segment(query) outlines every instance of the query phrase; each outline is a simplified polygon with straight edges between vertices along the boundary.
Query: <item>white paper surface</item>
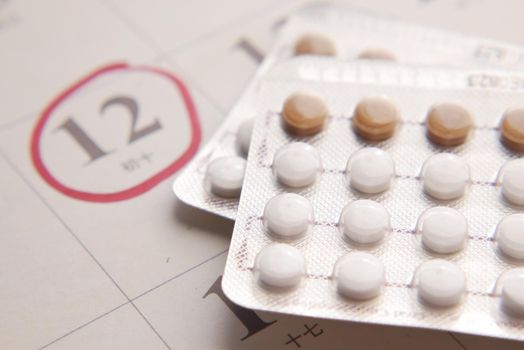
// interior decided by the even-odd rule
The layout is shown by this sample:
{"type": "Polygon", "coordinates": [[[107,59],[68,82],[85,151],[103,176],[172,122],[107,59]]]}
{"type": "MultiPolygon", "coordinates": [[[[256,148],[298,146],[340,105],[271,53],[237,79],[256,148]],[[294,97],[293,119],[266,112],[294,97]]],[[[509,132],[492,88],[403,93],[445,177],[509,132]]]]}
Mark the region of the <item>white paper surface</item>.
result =
{"type": "MultiPolygon", "coordinates": [[[[149,349],[316,348],[321,347],[371,349],[385,348],[470,349],[522,347],[520,343],[441,332],[306,319],[270,314],[255,314],[228,306],[213,287],[222,273],[233,223],[187,207],[175,201],[170,188],[175,172],[142,193],[124,200],[104,203],[76,199],[52,187],[35,168],[30,151],[31,137],[44,108],[69,86],[101,66],[120,61],[158,67],[174,74],[184,84],[197,110],[202,134],[201,146],[214,131],[257,67],[257,55],[245,49],[248,44],[263,53],[271,43],[274,27],[288,13],[305,2],[260,1],[197,2],[147,1],[93,1],[89,2],[2,0],[0,4],[0,202],[0,274],[0,349],[149,349]],[[259,329],[261,324],[268,325],[245,339],[249,327],[259,329]]],[[[154,82],[146,77],[134,80],[118,91],[113,90],[118,78],[99,88],[100,98],[96,103],[80,93],[74,95],[76,107],[55,115],[56,128],[44,130],[51,143],[44,157],[58,157],[51,171],[69,186],[80,186],[87,191],[117,191],[154,173],[140,152],[150,150],[141,143],[129,143],[132,117],[121,104],[101,112],[101,104],[120,93],[130,94],[139,104],[137,130],[150,125],[156,118],[168,124],[168,118],[187,118],[177,101],[163,109],[154,110],[154,93],[137,87],[154,82]],[[111,159],[137,147],[123,159],[115,158],[107,169],[89,170],[89,155],[62,125],[71,118],[111,159]],[[144,171],[143,175],[129,173],[122,161],[135,171],[144,171]],[[125,174],[139,179],[122,179],[125,174]]],[[[521,2],[447,0],[382,2],[358,0],[350,3],[427,24],[522,44],[521,2]]],[[[150,134],[153,153],[163,157],[170,154],[176,157],[187,141],[166,125],[160,132],[150,134]],[[164,132],[171,135],[172,149],[159,138],[164,132]]]]}

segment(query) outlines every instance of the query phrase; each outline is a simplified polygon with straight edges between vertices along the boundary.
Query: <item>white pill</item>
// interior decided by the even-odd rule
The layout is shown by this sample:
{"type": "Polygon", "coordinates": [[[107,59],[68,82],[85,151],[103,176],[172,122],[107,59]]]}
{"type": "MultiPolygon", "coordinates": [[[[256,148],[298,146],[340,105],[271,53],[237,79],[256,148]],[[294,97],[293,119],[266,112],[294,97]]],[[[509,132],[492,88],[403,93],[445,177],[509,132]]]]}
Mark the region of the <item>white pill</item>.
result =
{"type": "Polygon", "coordinates": [[[380,149],[372,147],[368,147],[355,152],[348,161],[346,169],[350,177],[350,185],[355,189],[363,193],[374,194],[382,192],[386,190],[390,187],[391,182],[395,175],[395,165],[393,160],[388,153],[380,149]]]}
{"type": "Polygon", "coordinates": [[[524,315],[524,268],[515,268],[507,271],[502,274],[497,283],[497,285],[501,285],[501,293],[502,305],[505,310],[512,315],[523,317],[524,315]]]}
{"type": "Polygon", "coordinates": [[[422,174],[424,189],[429,195],[437,199],[444,200],[448,200],[457,198],[463,195],[470,180],[470,171],[469,167],[465,161],[456,155],[448,153],[440,153],[430,157],[423,165],[422,174]]]}
{"type": "Polygon", "coordinates": [[[236,138],[238,147],[239,147],[241,152],[245,157],[248,154],[250,145],[253,128],[255,120],[254,118],[250,118],[242,123],[237,130],[236,138]]]}
{"type": "Polygon", "coordinates": [[[515,259],[524,259],[524,213],[518,213],[507,216],[501,220],[497,227],[496,239],[499,249],[505,254],[515,259]]]}
{"type": "Polygon", "coordinates": [[[501,171],[502,181],[502,192],[505,198],[510,202],[517,205],[524,205],[524,159],[518,159],[509,161],[505,164],[501,171]]]}
{"type": "Polygon", "coordinates": [[[261,283],[267,286],[278,288],[289,288],[297,285],[301,280],[305,272],[305,260],[301,252],[296,248],[290,245],[281,243],[275,243],[264,247],[257,255],[255,262],[255,270],[261,283]]]}
{"type": "Polygon", "coordinates": [[[380,203],[370,200],[357,200],[346,205],[341,214],[339,222],[339,226],[347,238],[354,242],[361,244],[370,244],[380,241],[390,229],[390,217],[388,212],[380,203]]]}
{"type": "Polygon", "coordinates": [[[297,238],[303,235],[308,231],[313,219],[313,209],[308,199],[297,194],[291,193],[284,193],[271,198],[267,203],[264,209],[263,218],[265,227],[269,233],[281,238],[286,238],[290,239],[297,238]]]}
{"type": "Polygon", "coordinates": [[[445,254],[457,252],[464,247],[468,234],[468,224],[466,218],[460,212],[455,209],[446,207],[434,207],[424,212],[420,217],[417,225],[418,229],[422,236],[422,243],[428,249],[437,253],[445,254]]]}
{"type": "Polygon", "coordinates": [[[284,146],[277,151],[274,157],[273,164],[273,170],[278,181],[282,184],[291,187],[304,187],[310,185],[315,182],[320,171],[321,167],[320,157],[317,150],[309,144],[301,142],[294,142],[284,146]]]}
{"type": "Polygon", "coordinates": [[[240,194],[242,186],[246,164],[246,162],[243,158],[234,156],[228,156],[215,159],[208,165],[205,179],[210,191],[217,196],[229,198],[238,197],[240,194]]]}
{"type": "Polygon", "coordinates": [[[362,252],[349,252],[338,260],[335,266],[333,275],[336,282],[338,292],[344,296],[352,299],[363,300],[370,299],[379,295],[385,282],[385,269],[383,264],[374,256],[368,253],[362,252]]]}
{"type": "Polygon", "coordinates": [[[459,303],[466,289],[466,278],[464,273],[459,266],[454,263],[440,259],[434,259],[424,263],[417,269],[418,291],[419,298],[423,301],[433,306],[444,307],[455,305],[459,303]]]}

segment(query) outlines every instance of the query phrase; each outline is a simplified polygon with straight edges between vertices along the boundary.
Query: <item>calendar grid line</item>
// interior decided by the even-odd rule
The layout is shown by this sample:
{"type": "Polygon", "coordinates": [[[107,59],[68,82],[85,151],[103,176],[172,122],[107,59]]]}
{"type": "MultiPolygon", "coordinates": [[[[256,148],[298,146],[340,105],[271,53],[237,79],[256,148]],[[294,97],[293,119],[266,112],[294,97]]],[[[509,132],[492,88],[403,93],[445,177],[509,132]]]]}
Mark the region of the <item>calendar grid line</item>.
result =
{"type": "Polygon", "coordinates": [[[156,53],[162,51],[158,44],[156,42],[142,27],[138,25],[122,12],[118,6],[111,1],[103,1],[99,0],[98,2],[103,6],[113,15],[131,30],[135,34],[136,38],[142,41],[152,49],[156,53]]]}
{"type": "Polygon", "coordinates": [[[100,262],[74,232],[70,227],[58,214],[42,195],[36,189],[32,184],[21,172],[7,156],[0,149],[0,155],[13,170],[30,189],[35,195],[48,209],[70,234],[73,238],[90,257],[93,261],[120,292],[128,302],[124,304],[131,304],[142,318],[163,343],[167,349],[171,350],[171,348],[163,338],[133,302],[127,294],[100,262]]]}
{"type": "Polygon", "coordinates": [[[179,273],[174,276],[169,278],[166,280],[147,290],[132,298],[131,301],[134,301],[146,295],[155,290],[160,288],[169,283],[190,272],[195,269],[196,269],[205,264],[219,257],[228,252],[229,248],[224,250],[206,259],[179,273]]]}
{"type": "Polygon", "coordinates": [[[193,45],[202,43],[207,41],[229,29],[246,23],[255,17],[259,16],[262,13],[277,7],[283,3],[280,1],[275,1],[262,8],[259,8],[249,13],[239,17],[227,23],[212,31],[203,34],[192,39],[182,43],[177,46],[170,49],[166,49],[164,53],[166,56],[183,51],[192,47],[193,45]]]}
{"type": "Polygon", "coordinates": [[[129,302],[125,302],[107,311],[79,326],[61,336],[42,346],[37,349],[38,350],[43,350],[56,343],[72,334],[89,325],[94,323],[95,322],[116,311],[129,304],[129,302]]]}
{"type": "MultiPolygon", "coordinates": [[[[29,113],[23,114],[23,115],[3,124],[0,123],[0,133],[4,132],[23,123],[37,118],[40,114],[42,110],[40,110],[29,113]]],[[[209,103],[221,113],[224,119],[227,111],[213,98],[192,79],[188,73],[184,72],[184,75],[193,88],[199,92],[209,103]]],[[[182,72],[184,71],[171,57],[167,56],[162,53],[156,53],[151,59],[146,61],[152,64],[163,60],[169,65],[171,69],[175,69],[182,72]]]]}
{"type": "Polygon", "coordinates": [[[133,301],[130,300],[129,302],[133,307],[136,311],[142,318],[156,335],[161,341],[165,346],[166,348],[170,350],[172,349],[171,347],[162,336],[156,329],[153,325],[149,320],[133,302],[133,301]]]}
{"type": "MultiPolygon", "coordinates": [[[[142,312],[133,301],[138,299],[208,262],[224,254],[227,250],[222,251],[215,255],[166,280],[150,289],[131,299],[98,260],[73,231],[14,164],[0,149],[0,155],[31,190],[66,229],[88,255],[117,288],[127,301],[72,330],[39,348],[39,350],[46,348],[66,337],[108,315],[126,305],[130,304],[151,329],[164,345],[167,349],[171,350],[170,346],[149,320],[142,312]]],[[[151,48],[154,54],[151,61],[156,62],[164,60],[170,65],[182,71],[169,55],[168,51],[163,51],[149,35],[148,33],[134,23],[118,10],[114,4],[108,4],[101,2],[117,19],[121,21],[135,34],[138,39],[142,41],[151,48]]],[[[194,88],[199,91],[207,101],[223,115],[225,114],[224,109],[199,86],[193,79],[189,79],[194,88]]],[[[29,113],[4,125],[0,125],[0,132],[8,129],[38,116],[38,112],[33,113],[29,113]]],[[[217,34],[217,31],[213,31],[212,36],[217,34]]]]}
{"type": "Polygon", "coordinates": [[[59,337],[39,348],[36,350],[42,350],[76,332],[89,325],[94,323],[99,320],[109,315],[123,307],[130,304],[135,301],[145,296],[158,289],[163,287],[167,284],[206,264],[221,256],[226,253],[229,249],[226,249],[202,261],[179,273],[173,276],[140,294],[134,297],[129,301],[127,301],[108,311],[103,313],[79,326],[59,337]]]}
{"type": "MultiPolygon", "coordinates": [[[[203,95],[211,105],[219,111],[222,115],[224,120],[227,115],[227,111],[211,96],[193,79],[191,78],[189,73],[185,72],[184,74],[187,79],[191,84],[193,88],[203,95]]],[[[184,71],[176,62],[172,57],[165,55],[163,59],[167,61],[169,65],[173,68],[177,70],[184,71]]]]}
{"type": "MultiPolygon", "coordinates": [[[[3,59],[6,82],[4,117],[0,122],[0,158],[6,174],[2,193],[8,214],[5,240],[6,276],[11,281],[1,294],[9,302],[3,310],[4,327],[0,333],[0,347],[45,350],[80,347],[145,349],[221,348],[270,347],[275,349],[341,347],[348,342],[364,348],[375,345],[377,330],[384,333],[384,339],[394,347],[416,348],[420,342],[453,349],[520,348],[520,343],[501,338],[481,337],[450,331],[401,326],[388,327],[277,313],[266,314],[231,303],[222,289],[221,280],[233,228],[204,212],[187,215],[171,204],[158,210],[159,198],[168,204],[174,194],[160,189],[183,171],[177,170],[155,187],[129,201],[105,204],[67,199],[45,183],[33,164],[29,150],[34,128],[51,100],[81,76],[115,61],[174,73],[185,87],[197,112],[202,140],[187,164],[197,161],[197,174],[203,175],[202,150],[218,129],[224,131],[222,124],[258,71],[262,61],[289,58],[285,52],[273,55],[275,39],[291,50],[303,26],[331,34],[321,20],[344,21],[340,13],[328,18],[322,7],[342,8],[343,0],[325,6],[314,1],[293,0],[285,4],[276,0],[259,0],[248,4],[233,0],[218,4],[206,0],[193,3],[159,1],[155,3],[114,0],[72,4],[57,0],[47,6],[0,0],[0,30],[9,52],[3,59]],[[285,21],[284,35],[276,33],[285,21]],[[358,340],[351,337],[354,332],[362,333],[358,340]]],[[[57,179],[89,193],[142,179],[185,141],[179,95],[165,104],[163,99],[173,97],[160,80],[122,75],[97,82],[106,89],[86,89],[56,110],[39,143],[44,164],[57,179]],[[98,116],[96,107],[112,94],[132,97],[139,107],[136,116],[118,107],[98,116]],[[91,166],[81,162],[88,152],[69,127],[74,121],[107,158],[91,166]],[[164,131],[133,145],[129,134],[159,124],[164,131]]],[[[340,58],[355,58],[360,44],[375,40],[374,19],[408,24],[414,16],[434,26],[467,34],[487,35],[482,21],[506,13],[493,1],[479,6],[449,3],[427,7],[424,0],[390,8],[379,2],[370,5],[352,4],[345,7],[356,16],[349,18],[349,33],[365,33],[346,51],[346,29],[333,37],[340,58]],[[445,17],[434,19],[445,12],[465,21],[475,14],[467,33],[445,17]],[[363,22],[359,16],[371,18],[363,22]]],[[[497,52],[497,39],[512,39],[514,45],[523,43],[509,28],[521,23],[509,17],[507,25],[493,29],[493,47],[475,46],[475,60],[483,59],[487,69],[500,63],[519,64],[496,54],[513,54],[512,50],[497,52]]],[[[479,75],[473,83],[483,87],[520,84],[518,80],[493,81],[497,74],[479,75]]],[[[450,33],[436,44],[446,54],[447,47],[460,53],[460,36],[450,33]]],[[[402,45],[402,36],[382,29],[376,32],[378,41],[391,37],[391,49],[396,52],[396,37],[402,45]]],[[[348,175],[346,170],[332,166],[321,170],[329,181],[348,175]]],[[[216,146],[231,148],[236,129],[226,131],[216,146]]],[[[408,120],[405,132],[425,126],[423,122],[408,120]]],[[[396,175],[396,180],[422,181],[419,175],[396,175]]],[[[468,238],[488,244],[494,238],[472,235],[468,238]]],[[[495,186],[495,181],[472,180],[472,185],[495,186]]],[[[332,122],[348,122],[348,116],[331,116],[332,122]]],[[[313,225],[334,227],[334,222],[316,221],[313,225]]],[[[410,64],[413,54],[405,60],[399,53],[399,62],[410,64]]],[[[478,131],[497,132],[496,128],[480,127],[478,131]]],[[[262,164],[262,171],[271,170],[271,164],[262,164]]],[[[396,230],[400,233],[413,234],[413,230],[396,230]]],[[[485,191],[491,188],[470,186],[485,191]]]]}
{"type": "Polygon", "coordinates": [[[32,113],[28,113],[16,118],[15,119],[5,123],[1,124],[0,125],[0,132],[6,130],[7,130],[24,122],[36,118],[39,112],[30,112],[32,113]]]}
{"type": "Polygon", "coordinates": [[[0,150],[0,154],[2,157],[23,181],[40,200],[70,234],[74,239],[81,247],[91,258],[95,263],[117,288],[126,299],[130,300],[126,293],[124,291],[93,254],[85,245],[79,238],[65,221],[58,214],[55,210],[40,193],[36,189],[32,184],[21,172],[14,164],[5,154],[4,152],[0,150]]]}
{"type": "MultiPolygon", "coordinates": [[[[119,20],[125,25],[136,35],[137,39],[142,41],[151,48],[154,54],[151,58],[144,61],[153,64],[166,60],[171,67],[183,71],[184,71],[173,59],[170,55],[172,53],[173,49],[162,50],[149,35],[148,33],[134,23],[118,10],[116,4],[109,4],[103,1],[98,1],[119,20]]],[[[5,123],[0,123],[0,132],[3,132],[24,122],[38,117],[41,111],[42,110],[36,110],[25,114],[5,123]]],[[[190,79],[187,79],[197,91],[203,95],[210,104],[223,114],[227,112],[225,109],[208,94],[186,73],[183,73],[190,79]]],[[[209,35],[212,37],[219,34],[218,32],[213,32],[209,35]]],[[[198,38],[194,40],[198,43],[198,38]]]]}
{"type": "MultiPolygon", "coordinates": [[[[223,114],[227,112],[221,107],[219,103],[202,89],[199,84],[196,83],[194,79],[191,79],[184,69],[182,69],[170,55],[169,50],[163,50],[147,31],[143,29],[140,25],[134,22],[120,10],[116,4],[109,2],[99,1],[119,20],[131,30],[136,36],[140,40],[150,47],[155,53],[155,57],[152,61],[161,61],[165,60],[168,64],[181,71],[184,72],[185,76],[189,78],[188,80],[196,90],[204,96],[213,107],[223,114]]],[[[219,31],[214,31],[210,34],[214,35],[219,35],[219,31]]]]}
{"type": "MultiPolygon", "coordinates": [[[[22,114],[14,119],[4,123],[0,123],[0,133],[8,130],[16,126],[32,119],[36,119],[42,111],[43,107],[41,109],[35,110],[31,112],[22,114]]],[[[160,61],[165,60],[165,56],[163,52],[154,51],[152,56],[144,61],[142,61],[146,64],[154,64],[160,61]]],[[[97,67],[91,67],[92,70],[97,67]]]]}

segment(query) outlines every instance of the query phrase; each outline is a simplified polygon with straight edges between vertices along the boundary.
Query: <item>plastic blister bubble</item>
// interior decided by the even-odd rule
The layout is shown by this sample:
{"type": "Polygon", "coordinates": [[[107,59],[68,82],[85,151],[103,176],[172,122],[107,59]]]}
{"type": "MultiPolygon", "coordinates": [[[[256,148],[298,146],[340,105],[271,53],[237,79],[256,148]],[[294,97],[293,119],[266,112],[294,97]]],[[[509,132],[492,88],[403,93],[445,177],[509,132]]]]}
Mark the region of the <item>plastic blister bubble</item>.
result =
{"type": "MultiPolygon", "coordinates": [[[[251,102],[262,76],[279,76],[283,78],[324,80],[339,79],[350,82],[372,82],[384,84],[402,82],[408,84],[439,86],[464,86],[463,74],[429,74],[425,72],[418,75],[419,70],[399,65],[393,75],[389,63],[372,60],[357,60],[355,65],[341,72],[336,68],[326,68],[321,60],[303,60],[301,65],[285,65],[269,70],[275,63],[293,57],[295,42],[305,33],[320,33],[330,38],[336,46],[336,59],[353,60],[361,56],[376,56],[385,52],[395,57],[394,63],[424,65],[438,65],[452,67],[466,67],[471,73],[471,67],[524,68],[524,49],[491,40],[466,36],[455,33],[413,25],[359,10],[346,5],[319,4],[308,6],[290,16],[281,30],[272,49],[268,52],[256,75],[215,135],[178,177],[172,187],[177,197],[186,203],[234,220],[238,206],[238,200],[210,195],[203,186],[203,179],[207,165],[214,159],[222,156],[243,155],[235,136],[241,123],[255,115],[251,102]],[[317,70],[317,63],[324,67],[317,70]]],[[[521,78],[500,79],[485,72],[470,76],[469,84],[488,87],[493,86],[504,88],[523,88],[524,82],[521,78]]],[[[325,59],[325,62],[337,62],[332,59],[325,59]]]]}
{"type": "MultiPolygon", "coordinates": [[[[524,339],[524,319],[508,315],[501,306],[501,292],[496,292],[497,279],[507,270],[520,267],[521,262],[503,258],[498,250],[493,237],[500,219],[523,209],[505,201],[496,175],[506,162],[521,156],[502,145],[497,127],[501,116],[508,107],[521,105],[524,100],[524,90],[486,87],[473,84],[471,77],[481,73],[477,71],[450,71],[391,66],[382,66],[376,71],[385,81],[350,81],[340,78],[356,67],[344,62],[338,67],[331,62],[324,67],[335,73],[327,80],[267,78],[262,80],[254,98],[257,114],[242,194],[223,281],[224,292],[235,303],[249,308],[300,315],[344,320],[439,329],[515,339],[524,339]],[[297,141],[306,142],[317,150],[322,162],[322,173],[313,185],[300,189],[296,193],[307,198],[313,207],[314,221],[307,236],[287,243],[300,251],[305,260],[306,272],[299,286],[286,293],[274,293],[259,286],[253,271],[256,253],[276,240],[265,233],[262,217],[264,205],[274,196],[285,191],[273,175],[271,163],[275,152],[285,145],[297,141]],[[353,300],[341,296],[334,287],[333,272],[338,259],[352,251],[366,252],[377,258],[385,266],[385,281],[379,295],[365,300],[353,300]],[[398,104],[403,118],[393,138],[380,142],[368,142],[358,137],[351,126],[351,118],[356,105],[364,96],[387,95],[398,104]],[[425,248],[417,231],[417,223],[421,214],[438,205],[455,209],[467,219],[467,241],[462,248],[440,254],[425,248]],[[342,210],[350,203],[360,199],[374,200],[384,206],[390,216],[391,228],[379,244],[361,246],[348,241],[341,232],[339,221],[342,210]],[[298,138],[287,134],[280,121],[280,112],[284,99],[297,90],[310,91],[321,96],[328,104],[331,114],[323,132],[314,136],[298,138]],[[429,107],[439,102],[450,102],[462,105],[474,115],[476,122],[471,136],[464,144],[454,147],[439,147],[427,139],[424,122],[429,107]],[[445,152],[461,157],[468,166],[471,178],[467,189],[462,196],[441,200],[426,194],[420,169],[430,156],[445,152]],[[395,161],[395,177],[390,187],[383,192],[366,194],[352,189],[348,182],[346,164],[351,156],[365,147],[376,147],[387,153],[395,161]],[[452,264],[449,280],[457,282],[442,299],[433,293],[438,281],[439,258],[452,264]],[[420,292],[418,271],[432,260],[437,262],[424,278],[424,290],[420,292]],[[464,294],[462,281],[454,277],[457,271],[463,272],[466,279],[464,294]],[[438,85],[411,82],[440,81],[438,85]],[[420,298],[434,301],[433,306],[420,298]]],[[[322,76],[322,65],[296,60],[286,64],[297,70],[316,71],[322,76]]],[[[507,289],[505,303],[518,310],[514,295],[519,288],[507,289]]],[[[500,80],[510,79],[511,73],[486,72],[500,80]]]]}

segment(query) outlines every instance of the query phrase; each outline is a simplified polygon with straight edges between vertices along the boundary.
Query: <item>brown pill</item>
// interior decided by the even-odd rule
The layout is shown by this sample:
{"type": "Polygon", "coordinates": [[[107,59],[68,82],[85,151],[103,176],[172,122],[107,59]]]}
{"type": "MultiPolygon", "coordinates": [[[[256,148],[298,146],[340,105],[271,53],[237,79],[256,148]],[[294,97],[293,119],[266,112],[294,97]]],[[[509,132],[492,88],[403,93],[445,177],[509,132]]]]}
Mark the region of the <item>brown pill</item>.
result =
{"type": "Polygon", "coordinates": [[[295,45],[295,55],[310,54],[315,55],[336,56],[336,49],[334,44],[332,40],[328,37],[322,34],[313,33],[306,34],[299,38],[295,45]]]}
{"type": "Polygon", "coordinates": [[[353,127],[356,133],[363,138],[370,141],[381,141],[390,138],[393,134],[401,118],[399,110],[393,101],[392,101],[386,96],[364,97],[358,104],[355,110],[353,118],[353,127]]]}
{"type": "Polygon", "coordinates": [[[379,48],[368,48],[359,54],[358,58],[360,59],[373,60],[380,60],[395,61],[397,60],[394,54],[391,52],[385,49],[379,48]]]}
{"type": "Polygon", "coordinates": [[[524,108],[520,108],[516,109],[510,109],[505,112],[503,116],[500,124],[500,128],[501,138],[504,144],[509,148],[516,151],[524,152],[524,108]]]}
{"type": "Polygon", "coordinates": [[[470,131],[473,126],[473,119],[469,111],[459,105],[451,103],[443,103],[432,106],[429,111],[426,120],[427,135],[430,140],[435,143],[442,146],[456,146],[464,143],[466,140],[470,131]]]}
{"type": "Polygon", "coordinates": [[[284,103],[282,114],[284,124],[288,132],[298,136],[307,136],[315,134],[321,131],[329,114],[328,108],[322,99],[318,96],[309,93],[299,92],[288,97],[284,103]]]}

